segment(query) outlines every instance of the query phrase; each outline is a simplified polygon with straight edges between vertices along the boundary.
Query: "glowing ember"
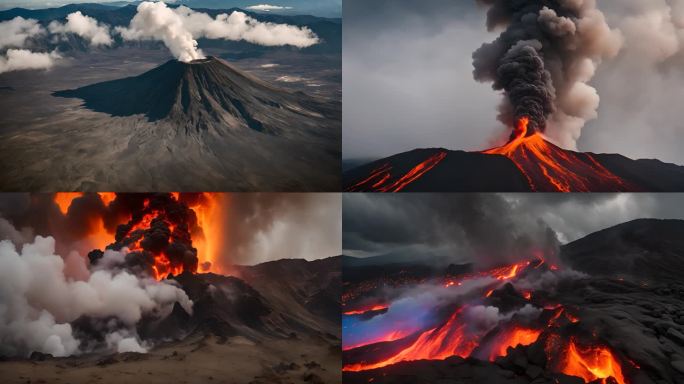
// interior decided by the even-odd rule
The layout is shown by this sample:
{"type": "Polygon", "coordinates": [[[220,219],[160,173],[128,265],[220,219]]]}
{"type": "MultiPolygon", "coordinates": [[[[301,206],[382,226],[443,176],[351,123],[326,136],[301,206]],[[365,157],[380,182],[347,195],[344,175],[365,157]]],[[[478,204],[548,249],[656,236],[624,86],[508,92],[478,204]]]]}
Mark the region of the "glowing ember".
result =
{"type": "Polygon", "coordinates": [[[506,356],[508,347],[515,347],[520,345],[525,346],[529,345],[537,341],[542,332],[539,330],[527,328],[515,327],[508,330],[499,335],[489,357],[490,361],[494,361],[497,357],[506,356]]]}
{"type": "Polygon", "coordinates": [[[528,135],[529,118],[521,118],[514,130],[511,140],[503,146],[484,151],[485,154],[503,155],[513,161],[527,179],[530,187],[534,191],[563,192],[587,192],[604,190],[619,191],[626,191],[634,189],[595,160],[590,154],[565,151],[549,143],[537,132],[528,135]]]}
{"type": "Polygon", "coordinates": [[[379,192],[399,192],[406,188],[409,184],[413,183],[435,167],[446,158],[448,152],[442,151],[425,160],[415,166],[408,172],[402,176],[392,181],[391,166],[386,164],[372,171],[370,175],[352,186],[346,189],[346,191],[372,190],[379,192]]]}
{"type": "Polygon", "coordinates": [[[585,380],[585,382],[592,382],[601,378],[603,383],[608,383],[607,379],[611,377],[615,379],[619,384],[626,384],[620,364],[607,347],[595,346],[583,348],[578,345],[574,339],[570,339],[563,365],[559,371],[567,375],[579,377],[585,380]]]}

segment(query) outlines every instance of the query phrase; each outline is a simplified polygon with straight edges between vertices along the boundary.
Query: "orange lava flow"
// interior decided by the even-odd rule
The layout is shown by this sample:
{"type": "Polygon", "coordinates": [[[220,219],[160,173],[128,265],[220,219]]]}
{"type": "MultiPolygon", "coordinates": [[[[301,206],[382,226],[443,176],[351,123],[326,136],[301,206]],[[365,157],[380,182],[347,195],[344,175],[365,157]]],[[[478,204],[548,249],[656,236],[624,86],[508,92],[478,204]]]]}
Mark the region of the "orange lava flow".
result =
{"type": "Polygon", "coordinates": [[[82,192],[59,192],[54,194],[54,201],[58,206],[62,214],[66,215],[71,204],[73,200],[84,195],[82,192]]]}
{"type": "Polygon", "coordinates": [[[603,383],[607,383],[607,379],[610,377],[614,378],[619,384],[625,384],[627,383],[623,375],[621,366],[608,348],[599,346],[595,346],[583,348],[576,344],[575,340],[571,339],[566,354],[563,364],[560,371],[566,375],[579,377],[589,383],[601,378],[603,383]]]}
{"type": "Polygon", "coordinates": [[[389,308],[387,305],[382,304],[378,304],[370,307],[357,309],[358,310],[352,310],[344,312],[342,313],[345,315],[357,315],[364,314],[370,312],[380,311],[385,310],[389,308]]]}
{"type": "Polygon", "coordinates": [[[376,369],[404,361],[429,360],[443,360],[453,356],[468,357],[477,346],[478,344],[474,336],[469,335],[465,332],[466,324],[460,321],[461,310],[455,312],[443,326],[431,329],[422,333],[415,342],[395,355],[382,361],[374,363],[356,363],[343,366],[343,371],[360,371],[376,369]]]}
{"type": "Polygon", "coordinates": [[[202,272],[226,272],[219,270],[221,264],[218,262],[220,255],[220,251],[224,246],[227,238],[227,234],[223,227],[223,222],[222,211],[218,208],[222,204],[227,203],[227,196],[222,196],[216,193],[205,193],[199,203],[189,207],[195,212],[198,221],[198,225],[202,230],[202,234],[196,238],[193,238],[193,244],[198,251],[199,267],[202,272]]]}
{"type": "Polygon", "coordinates": [[[351,350],[369,345],[385,342],[390,342],[402,339],[410,335],[412,332],[408,331],[404,331],[398,330],[400,331],[393,331],[385,335],[379,336],[379,337],[367,340],[360,344],[344,347],[343,346],[343,351],[351,350]]]}
{"type": "Polygon", "coordinates": [[[532,191],[567,192],[589,192],[603,190],[625,191],[634,190],[627,183],[607,169],[589,154],[566,151],[549,143],[537,132],[528,135],[528,128],[529,120],[526,116],[519,120],[514,132],[513,139],[503,146],[484,151],[485,154],[503,155],[513,161],[527,179],[532,191]]]}
{"type": "Polygon", "coordinates": [[[388,163],[372,171],[369,176],[363,179],[352,186],[346,189],[346,191],[363,191],[371,190],[379,192],[399,192],[406,188],[409,184],[413,183],[435,167],[446,158],[448,152],[442,151],[425,160],[415,166],[408,172],[395,180],[390,182],[392,178],[391,172],[392,168],[388,163]]]}
{"type": "Polygon", "coordinates": [[[520,345],[525,346],[535,343],[538,339],[542,332],[541,330],[532,329],[530,328],[515,327],[510,329],[499,335],[500,339],[497,341],[490,354],[490,361],[494,361],[497,357],[506,356],[508,347],[515,347],[520,345]]]}

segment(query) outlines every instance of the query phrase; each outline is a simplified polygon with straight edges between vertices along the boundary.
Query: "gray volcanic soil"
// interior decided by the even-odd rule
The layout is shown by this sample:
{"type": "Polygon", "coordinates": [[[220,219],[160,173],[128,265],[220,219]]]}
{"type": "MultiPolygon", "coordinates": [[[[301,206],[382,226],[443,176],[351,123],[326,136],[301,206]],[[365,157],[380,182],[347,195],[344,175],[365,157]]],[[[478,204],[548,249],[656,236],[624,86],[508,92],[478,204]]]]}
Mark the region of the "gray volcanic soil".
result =
{"type": "MultiPolygon", "coordinates": [[[[0,104],[5,112],[0,117],[0,162],[6,165],[0,173],[0,189],[8,191],[52,191],[57,190],[178,191],[217,190],[244,191],[339,191],[341,138],[340,86],[335,57],[281,52],[245,60],[246,67],[233,63],[237,71],[262,75],[275,88],[284,88],[293,93],[303,90],[320,105],[330,106],[326,117],[309,113],[274,116],[266,103],[261,116],[273,118],[268,125],[277,127],[277,133],[225,126],[225,119],[216,118],[216,110],[209,110],[205,115],[215,118],[202,127],[187,124],[196,114],[186,118],[181,114],[155,120],[142,113],[115,116],[85,108],[83,99],[56,97],[52,93],[143,74],[169,60],[168,54],[162,50],[127,47],[76,54],[61,65],[48,71],[21,71],[0,75],[0,104]]],[[[244,98],[250,100],[250,89],[245,89],[244,98]]]]}

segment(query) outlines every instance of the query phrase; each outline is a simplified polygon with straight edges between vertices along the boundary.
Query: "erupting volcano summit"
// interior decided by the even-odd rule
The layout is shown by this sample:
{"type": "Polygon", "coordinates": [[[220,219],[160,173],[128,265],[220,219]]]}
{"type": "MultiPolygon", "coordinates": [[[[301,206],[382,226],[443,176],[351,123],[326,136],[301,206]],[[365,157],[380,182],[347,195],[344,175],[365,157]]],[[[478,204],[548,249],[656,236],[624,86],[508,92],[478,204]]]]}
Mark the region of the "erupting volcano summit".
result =
{"type": "Polygon", "coordinates": [[[385,158],[345,172],[343,177],[345,191],[408,192],[668,192],[684,191],[684,167],[655,160],[633,160],[617,154],[596,154],[566,150],[548,141],[541,133],[528,129],[529,119],[523,116],[518,121],[509,141],[505,145],[480,152],[453,151],[441,148],[419,149],[385,158]]]}

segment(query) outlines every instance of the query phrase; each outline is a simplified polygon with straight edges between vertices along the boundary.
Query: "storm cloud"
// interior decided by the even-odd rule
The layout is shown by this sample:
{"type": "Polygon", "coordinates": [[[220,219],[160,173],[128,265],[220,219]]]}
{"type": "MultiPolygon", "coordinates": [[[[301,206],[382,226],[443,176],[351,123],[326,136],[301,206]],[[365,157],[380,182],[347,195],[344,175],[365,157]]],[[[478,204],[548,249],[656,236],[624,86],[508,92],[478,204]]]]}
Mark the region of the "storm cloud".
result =
{"type": "Polygon", "coordinates": [[[346,194],[343,198],[343,246],[345,254],[352,256],[371,256],[388,254],[417,256],[426,255],[445,257],[450,262],[476,261],[487,265],[527,258],[542,250],[548,258],[559,245],[575,240],[599,230],[639,218],[657,218],[684,219],[684,194],[622,194],[565,195],[545,194],[415,194],[393,195],[369,194],[346,194]]]}

